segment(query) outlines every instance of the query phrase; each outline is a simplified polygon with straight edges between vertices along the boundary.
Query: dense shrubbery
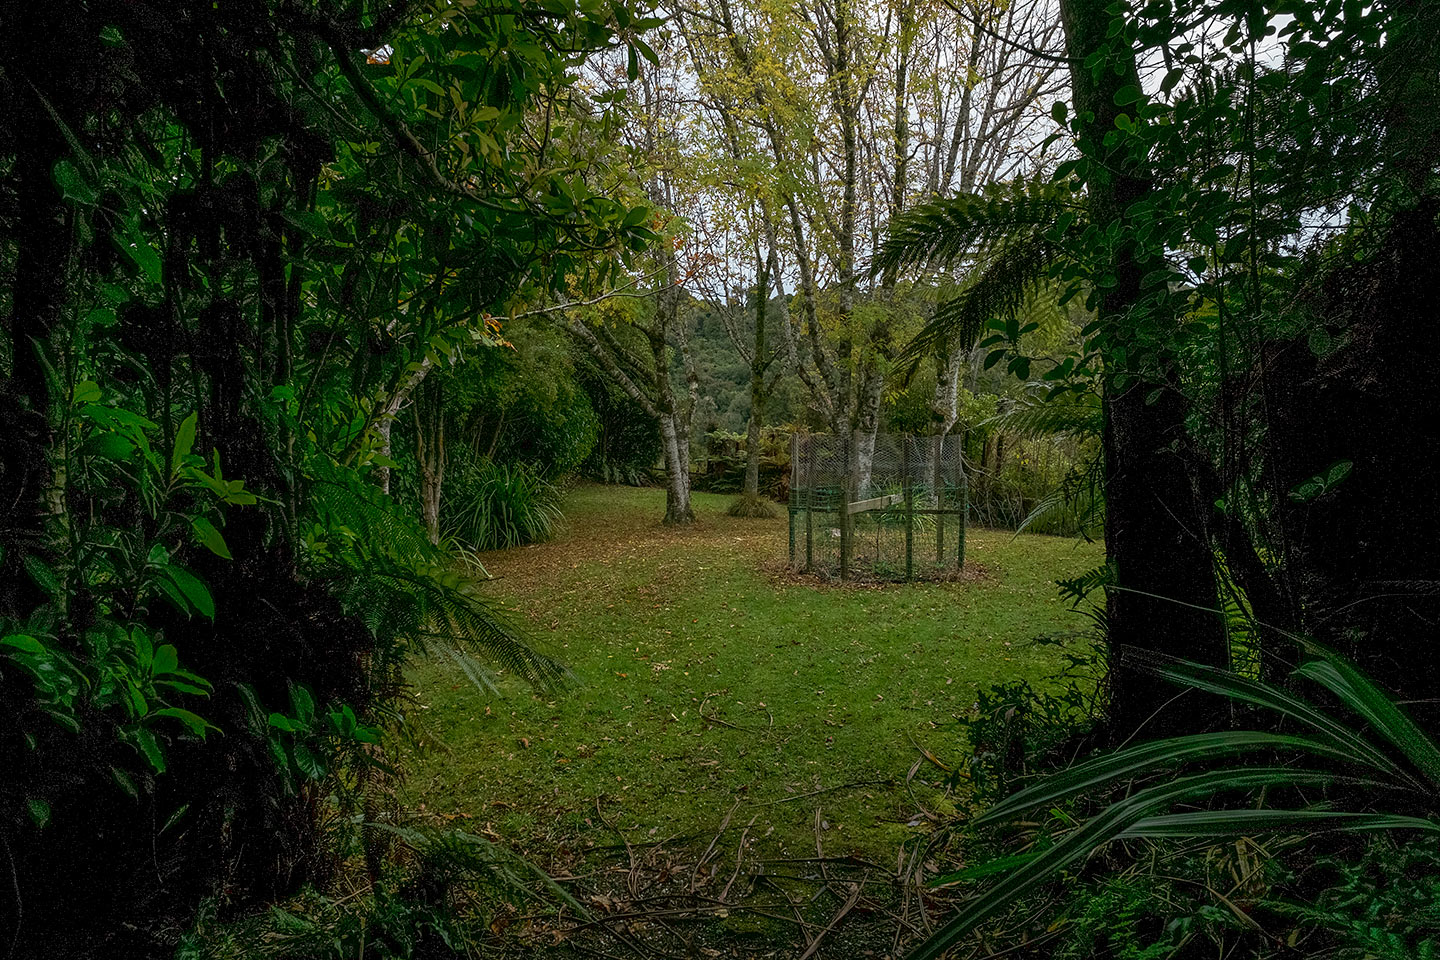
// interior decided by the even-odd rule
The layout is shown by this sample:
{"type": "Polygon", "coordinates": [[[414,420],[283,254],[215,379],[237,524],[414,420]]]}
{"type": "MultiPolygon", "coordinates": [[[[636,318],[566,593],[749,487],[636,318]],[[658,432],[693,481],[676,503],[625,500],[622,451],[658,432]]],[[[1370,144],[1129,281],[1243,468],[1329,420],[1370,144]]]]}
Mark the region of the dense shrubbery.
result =
{"type": "Polygon", "coordinates": [[[445,533],[474,550],[503,549],[547,540],[555,535],[562,520],[560,489],[538,470],[522,462],[507,463],[486,460],[466,464],[457,473],[443,520],[445,533]]]}
{"type": "MultiPolygon", "coordinates": [[[[6,59],[0,128],[27,132],[0,145],[0,307],[0,767],[1,951],[20,956],[163,956],[202,896],[227,911],[327,880],[352,856],[380,877],[386,850],[373,827],[395,775],[385,733],[403,725],[400,664],[417,650],[442,649],[483,684],[482,659],[543,685],[564,671],[524,646],[416,517],[384,493],[397,466],[392,439],[409,439],[427,498],[443,474],[444,390],[469,362],[505,349],[493,314],[512,298],[546,296],[552,279],[653,239],[618,189],[599,194],[607,117],[586,97],[580,141],[529,138],[525,125],[538,103],[566,115],[578,60],[621,44],[611,25],[654,26],[623,8],[476,10],[444,2],[318,4],[95,2],[20,6],[6,21],[17,55],[6,59]]],[[[583,457],[592,434],[582,393],[555,390],[556,430],[538,430],[533,456],[564,469],[583,457]]],[[[533,390],[520,401],[539,410],[545,398],[533,390]]]]}

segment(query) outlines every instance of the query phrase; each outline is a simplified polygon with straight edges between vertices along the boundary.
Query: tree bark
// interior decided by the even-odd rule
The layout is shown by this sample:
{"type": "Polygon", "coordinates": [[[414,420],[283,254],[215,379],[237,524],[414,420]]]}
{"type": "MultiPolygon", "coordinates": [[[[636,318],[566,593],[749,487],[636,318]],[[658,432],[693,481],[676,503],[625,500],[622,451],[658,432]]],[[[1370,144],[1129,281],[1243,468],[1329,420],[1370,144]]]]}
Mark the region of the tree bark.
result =
{"type": "Polygon", "coordinates": [[[430,377],[417,395],[413,408],[416,437],[416,459],[419,470],[421,511],[424,525],[431,543],[438,544],[440,539],[440,517],[443,483],[446,460],[442,384],[430,377]]]}
{"type": "MultiPolygon", "coordinates": [[[[1218,606],[1211,543],[1186,466],[1189,447],[1184,397],[1161,369],[1131,369],[1113,352],[1106,359],[1103,450],[1107,512],[1106,545],[1115,585],[1107,597],[1107,639],[1111,652],[1111,720],[1116,736],[1128,736],[1144,723],[1149,736],[1178,732],[1197,727],[1194,711],[1179,707],[1162,709],[1176,694],[1174,687],[1129,665],[1119,654],[1127,648],[1156,651],[1203,663],[1228,666],[1228,652],[1218,606]]],[[[1113,147],[1100,147],[1120,112],[1114,100],[1122,87],[1140,85],[1134,52],[1125,36],[1107,37],[1112,21],[1106,0],[1060,0],[1076,116],[1093,116],[1081,134],[1095,145],[1087,181],[1092,219],[1103,237],[1117,227],[1125,237],[1129,206],[1150,193],[1152,180],[1122,142],[1113,147]]],[[[1133,241],[1122,241],[1113,263],[1106,265],[1116,281],[1098,295],[1097,315],[1112,343],[1125,344],[1127,327],[1139,315],[1158,325],[1141,281],[1154,264],[1141,258],[1133,241]]]]}
{"type": "Polygon", "coordinates": [[[728,513],[733,516],[768,517],[775,515],[773,508],[761,499],[759,488],[759,473],[764,407],[767,394],[765,376],[770,360],[767,356],[766,331],[768,299],[770,287],[769,258],[761,256],[756,252],[757,274],[753,348],[749,356],[750,376],[750,412],[747,425],[745,478],[741,496],[730,506],[728,513]]]}
{"type": "Polygon", "coordinates": [[[661,414],[660,421],[666,470],[666,511],[662,522],[668,525],[684,525],[692,523],[695,518],[691,503],[691,488],[689,470],[689,437],[672,414],[661,414]]]}

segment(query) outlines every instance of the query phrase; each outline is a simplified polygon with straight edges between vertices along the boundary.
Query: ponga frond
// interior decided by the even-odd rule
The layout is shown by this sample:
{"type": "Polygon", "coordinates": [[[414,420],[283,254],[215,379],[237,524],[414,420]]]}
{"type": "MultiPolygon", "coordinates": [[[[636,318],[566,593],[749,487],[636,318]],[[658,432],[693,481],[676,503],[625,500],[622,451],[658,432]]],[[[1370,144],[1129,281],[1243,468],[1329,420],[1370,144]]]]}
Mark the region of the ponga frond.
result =
{"type": "Polygon", "coordinates": [[[910,266],[927,266],[938,269],[952,269],[1006,239],[1045,230],[1069,210],[1073,214],[1078,204],[1069,182],[1057,184],[1043,179],[1020,179],[1004,184],[996,184],[978,194],[963,194],[939,199],[914,207],[896,219],[872,266],[873,272],[910,266]]]}
{"type": "Polygon", "coordinates": [[[1057,248],[1047,240],[1043,232],[1036,231],[1000,240],[993,253],[979,265],[964,288],[957,294],[939,304],[933,317],[904,349],[903,358],[914,359],[947,346],[974,344],[991,320],[1006,320],[1018,314],[1045,280],[1051,265],[1060,256],[1057,248]]]}
{"type": "Polygon", "coordinates": [[[554,686],[568,675],[560,662],[540,651],[484,597],[476,580],[459,569],[453,557],[429,540],[421,524],[376,488],[350,472],[322,465],[316,468],[311,500],[324,538],[310,558],[313,575],[325,581],[348,610],[362,620],[378,639],[411,651],[435,650],[449,656],[478,688],[493,689],[490,672],[479,663],[483,660],[539,688],[554,686]]]}

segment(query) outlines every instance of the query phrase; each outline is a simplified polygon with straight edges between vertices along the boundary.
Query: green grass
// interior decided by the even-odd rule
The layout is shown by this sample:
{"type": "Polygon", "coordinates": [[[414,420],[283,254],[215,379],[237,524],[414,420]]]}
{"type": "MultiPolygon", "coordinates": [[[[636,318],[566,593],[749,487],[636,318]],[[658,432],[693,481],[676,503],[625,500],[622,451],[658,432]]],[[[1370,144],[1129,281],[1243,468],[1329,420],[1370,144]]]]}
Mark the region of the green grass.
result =
{"type": "Polygon", "coordinates": [[[1099,564],[1101,548],[1066,539],[974,529],[967,559],[982,575],[957,583],[846,587],[800,582],[784,574],[787,521],[728,518],[729,496],[696,495],[697,528],[679,531],[662,528],[663,491],[582,485],[568,496],[566,531],[551,543],[485,555],[493,596],[546,648],[568,662],[577,678],[569,689],[539,695],[508,679],[499,698],[482,696],[457,673],[434,663],[415,668],[420,749],[409,761],[408,801],[431,815],[458,818],[532,852],[614,843],[614,826],[630,841],[707,842],[728,812],[772,856],[813,856],[819,829],[826,855],[852,853],[890,859],[919,808],[948,813],[954,801],[935,787],[945,775],[927,761],[907,785],[907,774],[923,748],[947,761],[962,759],[955,719],[969,711],[978,689],[1008,679],[1044,680],[1060,667],[1060,648],[1029,643],[1036,635],[1081,630],[1085,623],[1058,601],[1053,582],[1099,564]]]}

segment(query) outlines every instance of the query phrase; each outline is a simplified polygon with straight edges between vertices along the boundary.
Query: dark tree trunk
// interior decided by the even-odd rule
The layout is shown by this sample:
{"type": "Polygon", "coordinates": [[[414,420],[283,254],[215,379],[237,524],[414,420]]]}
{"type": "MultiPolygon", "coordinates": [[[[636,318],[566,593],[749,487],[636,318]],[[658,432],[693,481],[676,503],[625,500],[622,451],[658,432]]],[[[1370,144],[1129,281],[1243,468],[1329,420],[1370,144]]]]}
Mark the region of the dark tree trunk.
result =
{"type": "Polygon", "coordinates": [[[757,252],[756,261],[758,268],[753,349],[750,359],[750,412],[747,426],[746,449],[746,468],[742,494],[728,509],[729,515],[748,517],[771,517],[776,513],[772,507],[761,499],[759,488],[759,473],[764,409],[766,397],[765,375],[768,364],[766,357],[766,317],[770,285],[768,259],[760,257],[757,252]]]}
{"type": "Polygon", "coordinates": [[[47,452],[51,439],[49,418],[51,397],[40,349],[49,347],[65,301],[72,237],[67,208],[54,179],[55,164],[71,153],[56,119],[79,128],[74,107],[85,98],[77,66],[88,51],[75,50],[75,44],[89,44],[84,25],[48,5],[14,5],[6,29],[10,103],[1,116],[13,133],[14,162],[8,177],[14,188],[14,242],[16,250],[10,312],[5,321],[12,369],[0,388],[0,508],[0,614],[28,611],[46,599],[20,567],[21,556],[38,549],[46,508],[43,500],[53,478],[47,452]],[[84,36],[69,34],[75,28],[84,36]]]}
{"type": "MultiPolygon", "coordinates": [[[[1272,402],[1268,467],[1277,499],[1277,517],[1284,548],[1284,573],[1305,631],[1347,653],[1404,700],[1432,700],[1440,675],[1434,628],[1440,617],[1440,500],[1434,496],[1436,463],[1440,463],[1440,434],[1433,408],[1433,358],[1440,354],[1440,259],[1440,231],[1435,224],[1440,201],[1431,197],[1398,216],[1374,254],[1363,263],[1342,268],[1325,278],[1316,301],[1307,305],[1346,346],[1319,360],[1303,342],[1276,349],[1268,364],[1272,402]],[[1314,477],[1335,480],[1321,489],[1305,485],[1314,477]]],[[[1416,711],[1432,721],[1440,717],[1433,702],[1416,711]]]]}
{"type": "MultiPolygon", "coordinates": [[[[1116,654],[1129,646],[1222,666],[1229,662],[1221,618],[1215,612],[1217,592],[1207,526],[1190,479],[1184,398],[1169,380],[1165,357],[1153,360],[1149,369],[1129,369],[1113,355],[1106,358],[1104,463],[1107,512],[1106,547],[1117,587],[1107,597],[1108,642],[1111,649],[1111,721],[1118,736],[1127,736],[1143,723],[1151,736],[1197,727],[1196,712],[1182,706],[1160,709],[1177,694],[1173,686],[1132,668],[1116,654]]],[[[1107,38],[1112,19],[1106,0],[1061,0],[1076,115],[1095,118],[1081,134],[1096,145],[1087,182],[1092,217],[1101,232],[1126,221],[1128,207],[1151,192],[1151,178],[1125,147],[1099,148],[1120,112],[1114,100],[1123,87],[1139,84],[1134,51],[1123,38],[1107,38]]],[[[1097,313],[1112,343],[1125,344],[1126,326],[1138,315],[1157,325],[1163,322],[1146,299],[1142,279],[1154,265],[1141,259],[1132,242],[1122,245],[1110,270],[1116,281],[1098,296],[1097,313]]]]}

